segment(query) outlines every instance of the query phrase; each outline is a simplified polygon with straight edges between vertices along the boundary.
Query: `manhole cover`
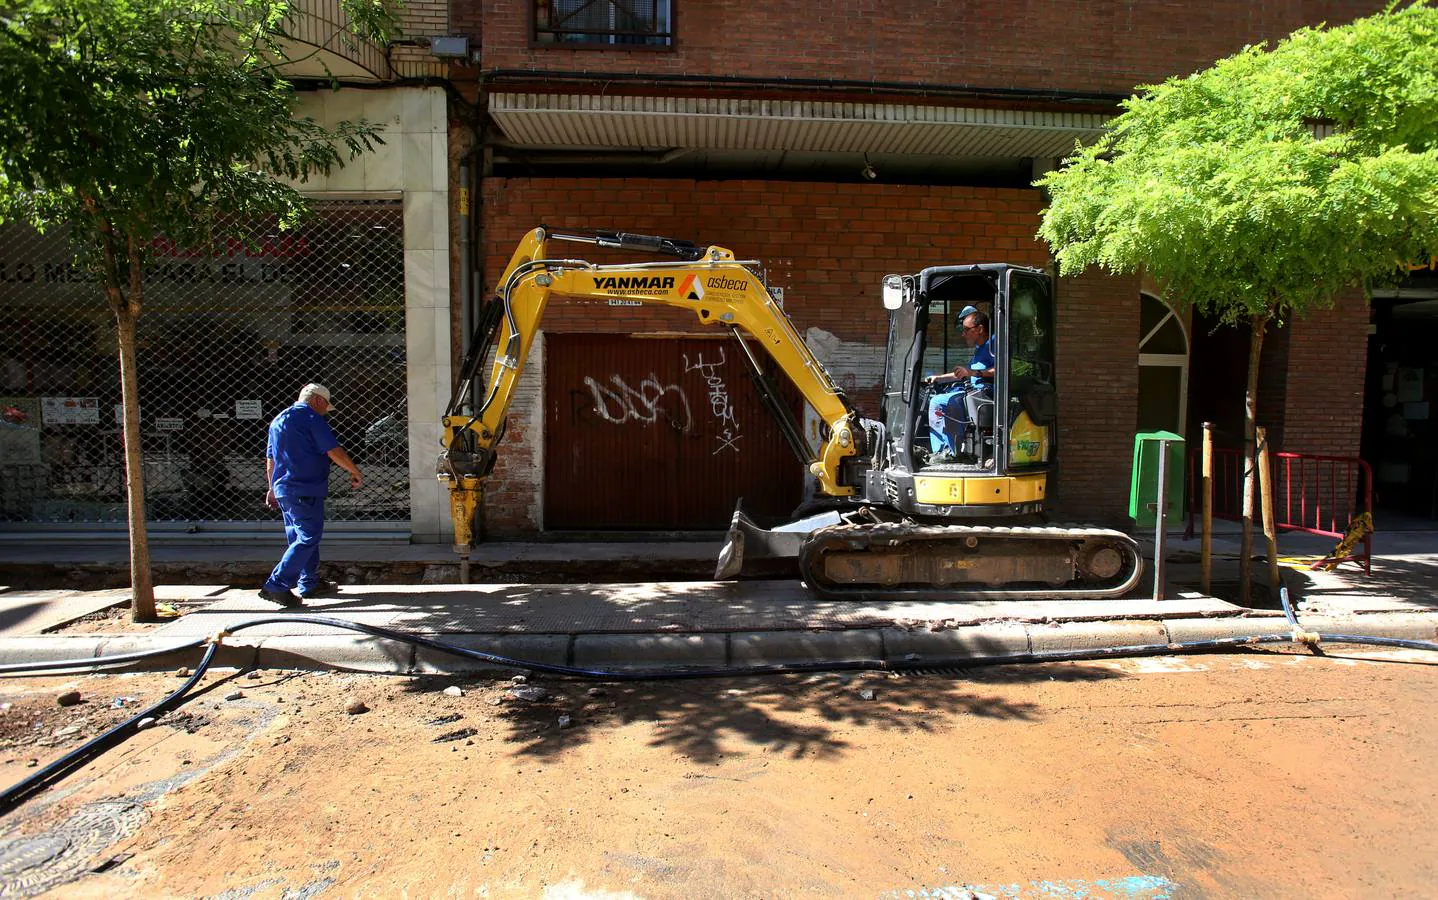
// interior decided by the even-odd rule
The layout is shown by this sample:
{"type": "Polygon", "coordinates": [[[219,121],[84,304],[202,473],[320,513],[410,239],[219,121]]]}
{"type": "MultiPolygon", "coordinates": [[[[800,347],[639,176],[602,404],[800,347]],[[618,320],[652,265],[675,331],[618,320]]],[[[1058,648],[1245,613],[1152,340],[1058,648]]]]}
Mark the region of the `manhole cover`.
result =
{"type": "Polygon", "coordinates": [[[33,838],[23,838],[0,845],[0,881],[7,882],[23,877],[26,872],[43,867],[62,854],[70,845],[69,839],[61,835],[51,834],[33,838]]]}
{"type": "Polygon", "coordinates": [[[98,852],[136,832],[149,817],[143,806],[124,800],[109,800],[86,804],[63,822],[44,834],[17,839],[0,846],[0,898],[32,897],[84,875],[98,852]]]}

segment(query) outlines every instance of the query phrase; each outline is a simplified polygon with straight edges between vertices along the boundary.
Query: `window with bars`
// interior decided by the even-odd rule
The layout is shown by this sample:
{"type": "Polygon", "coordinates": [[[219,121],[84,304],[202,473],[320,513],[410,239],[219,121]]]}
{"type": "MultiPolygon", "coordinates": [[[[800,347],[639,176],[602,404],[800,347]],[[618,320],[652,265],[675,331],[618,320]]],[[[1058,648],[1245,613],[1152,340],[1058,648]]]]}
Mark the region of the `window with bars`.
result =
{"type": "Polygon", "coordinates": [[[673,46],[673,13],[671,0],[535,0],[532,37],[536,45],[575,48],[669,49],[673,46]]]}

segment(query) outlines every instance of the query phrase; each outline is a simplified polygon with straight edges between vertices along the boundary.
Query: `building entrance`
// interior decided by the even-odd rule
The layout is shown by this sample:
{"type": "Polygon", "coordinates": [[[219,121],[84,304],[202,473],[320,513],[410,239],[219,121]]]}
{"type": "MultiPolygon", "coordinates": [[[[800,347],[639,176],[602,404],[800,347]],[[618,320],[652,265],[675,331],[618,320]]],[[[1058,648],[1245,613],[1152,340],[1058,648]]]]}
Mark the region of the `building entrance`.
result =
{"type": "Polygon", "coordinates": [[[1374,291],[1367,366],[1366,371],[1362,455],[1373,467],[1376,484],[1375,504],[1390,528],[1396,522],[1418,519],[1427,528],[1438,518],[1438,436],[1433,405],[1438,398],[1438,276],[1431,268],[1418,271],[1400,288],[1374,291]]]}

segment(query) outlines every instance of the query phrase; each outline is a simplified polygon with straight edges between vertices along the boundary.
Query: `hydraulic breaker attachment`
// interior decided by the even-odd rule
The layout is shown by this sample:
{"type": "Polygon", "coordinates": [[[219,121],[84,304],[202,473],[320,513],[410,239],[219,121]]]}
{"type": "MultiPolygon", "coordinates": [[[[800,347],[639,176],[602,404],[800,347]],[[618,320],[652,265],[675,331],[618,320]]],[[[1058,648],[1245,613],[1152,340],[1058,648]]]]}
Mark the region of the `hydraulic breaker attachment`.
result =
{"type": "Polygon", "coordinates": [[[437,478],[448,490],[452,524],[454,531],[453,550],[459,557],[461,583],[468,583],[470,558],[474,543],[475,525],[483,494],[483,483],[494,463],[495,457],[492,450],[475,453],[459,451],[450,446],[437,460],[436,469],[437,478]]]}
{"type": "Polygon", "coordinates": [[[473,548],[474,538],[474,523],[482,495],[482,483],[480,479],[472,477],[467,477],[449,483],[449,499],[454,531],[453,551],[467,558],[473,548]]]}

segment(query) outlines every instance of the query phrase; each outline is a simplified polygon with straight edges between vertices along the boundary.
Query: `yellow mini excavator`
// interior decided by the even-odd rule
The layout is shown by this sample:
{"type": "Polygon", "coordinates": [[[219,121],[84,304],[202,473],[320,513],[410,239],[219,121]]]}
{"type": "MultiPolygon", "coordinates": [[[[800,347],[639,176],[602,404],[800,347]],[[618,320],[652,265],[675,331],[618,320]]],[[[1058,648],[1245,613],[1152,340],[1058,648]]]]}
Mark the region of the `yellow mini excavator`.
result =
{"type": "Polygon", "coordinates": [[[498,292],[481,310],[456,391],[445,412],[437,476],[448,486],[456,552],[468,561],[483,484],[493,467],[515,389],[551,295],[636,301],[689,309],[702,324],[731,329],[786,440],[816,482],[815,496],[791,523],[762,529],[736,508],[715,577],[738,578],[748,561],[794,558],[807,586],[824,597],[960,598],[1103,597],[1122,595],[1138,582],[1142,565],[1136,543],[1121,531],[1047,524],[1042,512],[1057,452],[1053,297],[1049,277],[1040,270],[1004,264],[934,266],[912,275],[888,275],[881,286],[890,321],[879,418],[861,418],[770,294],[759,261],[738,259],[727,249],[660,237],[613,232],[558,233],[541,226],[525,235],[500,278],[498,292]],[[960,326],[988,319],[993,364],[970,384],[974,397],[957,403],[941,377],[975,358],[960,326]],[[756,358],[755,346],[770,355],[813,408],[822,423],[820,446],[813,447],[756,358]],[[603,265],[551,255],[551,244],[562,240],[671,258],[632,264],[603,265]],[[475,389],[479,367],[493,353],[487,382],[475,389]]]}

